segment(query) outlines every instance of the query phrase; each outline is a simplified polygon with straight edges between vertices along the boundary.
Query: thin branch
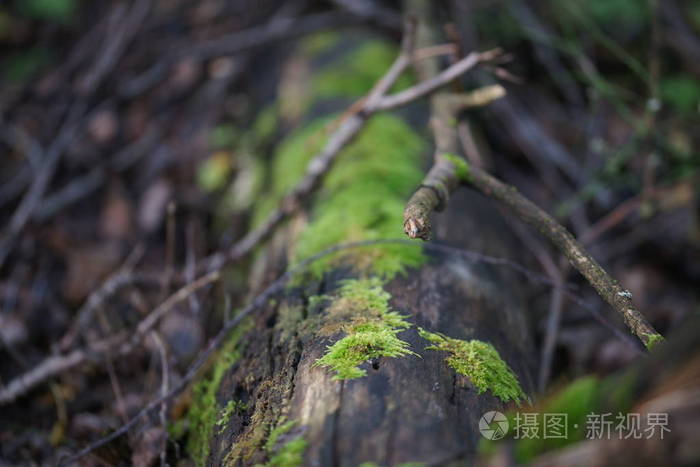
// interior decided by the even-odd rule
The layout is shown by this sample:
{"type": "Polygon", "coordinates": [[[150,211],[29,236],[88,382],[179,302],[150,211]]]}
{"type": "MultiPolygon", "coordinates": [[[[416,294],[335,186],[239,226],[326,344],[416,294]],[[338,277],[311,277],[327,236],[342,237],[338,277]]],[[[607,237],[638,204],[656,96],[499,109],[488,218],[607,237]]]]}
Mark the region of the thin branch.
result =
{"type": "MultiPolygon", "coordinates": [[[[90,358],[90,352],[83,350],[75,350],[66,355],[54,355],[47,358],[35,367],[10,381],[7,385],[0,389],[0,406],[14,401],[18,397],[24,394],[34,387],[42,383],[53,376],[60,374],[85,362],[90,358]]],[[[98,352],[106,350],[105,347],[112,347],[115,340],[121,340],[124,336],[118,336],[110,340],[108,340],[94,346],[92,350],[98,352]]]]}
{"type": "Polygon", "coordinates": [[[64,335],[59,341],[58,348],[64,352],[71,348],[82,330],[90,320],[94,312],[103,305],[106,301],[123,288],[134,284],[140,282],[143,278],[133,273],[133,267],[141,259],[143,252],[143,246],[136,246],[124,263],[115,274],[110,275],[95,291],[93,291],[85,302],[76,313],[73,321],[64,335]]]}
{"type": "MultiPolygon", "coordinates": [[[[505,184],[480,169],[468,166],[466,162],[462,163],[466,175],[460,177],[462,182],[475,188],[486,196],[498,200],[506,205],[523,221],[537,230],[548,239],[567,257],[570,262],[589,282],[604,300],[610,304],[622,317],[626,325],[647,347],[658,338],[659,334],[633,304],[630,292],[626,290],[604,270],[573,236],[569,231],[548,214],[522,195],[513,187],[505,184]]],[[[410,222],[429,227],[429,220],[425,217],[420,217],[410,222]]],[[[412,236],[413,231],[409,229],[406,233],[416,239],[419,235],[412,236]]],[[[419,216],[424,216],[427,210],[423,209],[418,212],[419,216]]],[[[421,231],[421,238],[430,233],[421,231]]],[[[456,175],[457,165],[451,164],[456,175]]]]}
{"type": "Polygon", "coordinates": [[[453,122],[458,114],[466,108],[483,106],[506,95],[504,88],[498,85],[493,85],[477,89],[468,93],[459,94],[439,92],[432,96],[431,101],[433,114],[431,120],[431,125],[434,135],[436,146],[433,166],[424,179],[420,187],[411,197],[404,212],[404,230],[410,238],[420,238],[428,241],[431,232],[430,215],[435,210],[442,211],[447,204],[450,194],[460,185],[460,180],[453,154],[458,152],[458,134],[457,129],[453,122]]]}
{"type": "Polygon", "coordinates": [[[115,356],[129,354],[140,343],[146,334],[150,332],[163,316],[175,306],[186,299],[193,293],[219,279],[219,272],[215,271],[207,274],[184,286],[174,293],[145,318],[140,323],[130,337],[122,334],[92,344],[86,349],[75,350],[66,355],[54,355],[44,360],[38,365],[9,382],[6,386],[0,389],[0,405],[9,403],[39,384],[54,376],[77,366],[89,360],[101,360],[116,351],[115,356]]]}
{"type": "Polygon", "coordinates": [[[505,184],[477,168],[472,168],[463,180],[487,196],[491,197],[509,206],[520,219],[537,230],[548,239],[567,257],[570,262],[591,284],[601,296],[606,301],[622,316],[625,323],[636,336],[648,347],[654,340],[658,339],[659,334],[636,308],[632,300],[631,293],[625,289],[604,270],[573,236],[569,231],[548,214],[522,195],[513,187],[505,184]]]}
{"type": "Polygon", "coordinates": [[[431,232],[430,214],[434,211],[442,211],[447,204],[451,193],[456,189],[460,182],[453,163],[445,154],[439,154],[435,162],[423,181],[420,187],[412,196],[408,202],[404,212],[404,231],[411,238],[420,238],[424,240],[429,240],[431,232]]]}
{"type": "Polygon", "coordinates": [[[380,101],[377,106],[371,109],[373,112],[390,110],[407,104],[413,101],[426,96],[449,83],[473,68],[480,63],[490,61],[498,57],[501,53],[500,48],[485,52],[473,52],[468,55],[431,79],[422,82],[410,88],[385,98],[380,101]]]}
{"type": "MultiPolygon", "coordinates": [[[[168,356],[166,347],[162,339],[157,331],[152,331],[150,335],[158,349],[161,365],[161,397],[166,397],[169,391],[170,384],[169,379],[170,370],[168,363],[168,356]]],[[[159,416],[160,421],[164,434],[164,438],[161,449],[160,456],[160,461],[161,467],[166,467],[166,454],[168,438],[167,423],[167,401],[164,401],[161,405],[159,416]]]]}
{"type": "MultiPolygon", "coordinates": [[[[537,230],[554,244],[584,276],[600,295],[606,301],[619,313],[630,330],[648,347],[661,336],[633,305],[630,292],[621,287],[576,240],[571,233],[548,214],[522,195],[513,187],[505,184],[477,167],[470,167],[463,158],[455,156],[458,136],[453,124],[457,117],[459,109],[446,103],[444,94],[436,93],[431,99],[432,114],[431,121],[436,147],[435,163],[420,187],[408,202],[404,214],[404,230],[410,238],[428,239],[430,235],[430,215],[433,210],[440,210],[445,206],[452,191],[461,184],[472,186],[488,197],[493,198],[505,204],[523,221],[537,230]]],[[[472,52],[464,59],[446,70],[471,59],[472,66],[484,59],[472,52]]],[[[426,83],[437,82],[442,73],[410,89],[424,89],[426,83]]],[[[422,48],[428,44],[418,44],[422,48]]],[[[500,50],[495,56],[501,55],[500,50]]]]}

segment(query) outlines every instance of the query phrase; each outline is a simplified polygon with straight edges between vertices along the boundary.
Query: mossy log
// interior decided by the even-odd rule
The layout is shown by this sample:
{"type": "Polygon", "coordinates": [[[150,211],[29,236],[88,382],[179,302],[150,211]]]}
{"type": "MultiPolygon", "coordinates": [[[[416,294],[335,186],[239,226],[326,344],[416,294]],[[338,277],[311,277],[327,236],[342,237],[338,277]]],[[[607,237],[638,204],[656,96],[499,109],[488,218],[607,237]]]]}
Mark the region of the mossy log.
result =
{"type": "MultiPolygon", "coordinates": [[[[352,268],[338,265],[319,279],[310,276],[289,291],[283,299],[270,304],[250,325],[251,329],[236,340],[241,355],[225,372],[208,403],[212,404],[209,437],[199,437],[198,443],[210,443],[200,452],[206,465],[357,465],[367,461],[390,466],[412,461],[433,465],[472,458],[480,437],[477,424],[482,414],[491,410],[503,410],[511,400],[498,398],[499,384],[479,387],[472,378],[455,370],[446,359],[454,355],[441,350],[426,350],[432,343],[419,335],[418,327],[461,340],[478,340],[492,345],[513,373],[524,393],[532,393],[533,354],[520,280],[506,269],[440,253],[430,254],[425,264],[387,282],[383,288],[389,296],[390,309],[403,317],[410,327],[395,334],[411,352],[393,357],[370,357],[356,368],[365,374],[353,379],[338,379],[335,371],[317,364],[328,352],[328,348],[352,332],[349,322],[362,319],[362,303],[353,310],[352,298],[343,304],[338,282],[356,275],[352,268]],[[291,455],[288,463],[277,463],[291,455]]],[[[488,250],[508,250],[500,244],[505,234],[496,227],[488,228],[495,211],[484,209],[474,194],[471,205],[473,216],[456,218],[450,210],[437,224],[449,226],[446,230],[465,233],[458,245],[490,243],[488,250]],[[479,232],[489,240],[469,241],[468,231],[479,232]]]]}
{"type": "MultiPolygon", "coordinates": [[[[285,293],[254,316],[224,347],[209,377],[196,386],[189,416],[188,448],[199,465],[398,465],[403,463],[446,464],[473,458],[479,438],[478,421],[485,412],[504,409],[525,399],[533,390],[534,355],[522,278],[509,269],[450,252],[439,251],[416,244],[395,243],[363,247],[324,258],[294,280],[285,293]]],[[[254,293],[290,265],[340,242],[403,237],[403,207],[411,192],[417,188],[430,155],[424,103],[414,114],[375,116],[355,141],[345,149],[306,212],[293,220],[266,245],[251,274],[254,293]],[[422,114],[409,126],[402,117],[422,114]]],[[[279,94],[304,98],[302,103],[287,100],[270,129],[296,119],[299,108],[316,115],[320,106],[314,90],[364,93],[387,67],[392,57],[384,43],[359,42],[341,47],[339,73],[314,71],[313,76],[347,80],[349,73],[367,82],[335,85],[309,78],[309,51],[336,57],[328,48],[334,39],[323,35],[301,45],[306,57],[293,56],[295,81],[290,83],[283,74],[279,94]]],[[[515,260],[520,255],[494,205],[475,193],[456,194],[446,212],[438,216],[434,231],[438,242],[515,260]]],[[[327,126],[312,122],[289,134],[277,145],[269,172],[270,186],[253,209],[261,218],[302,175],[303,167],[327,134],[327,126]]],[[[336,66],[324,60],[327,71],[336,66]]]]}

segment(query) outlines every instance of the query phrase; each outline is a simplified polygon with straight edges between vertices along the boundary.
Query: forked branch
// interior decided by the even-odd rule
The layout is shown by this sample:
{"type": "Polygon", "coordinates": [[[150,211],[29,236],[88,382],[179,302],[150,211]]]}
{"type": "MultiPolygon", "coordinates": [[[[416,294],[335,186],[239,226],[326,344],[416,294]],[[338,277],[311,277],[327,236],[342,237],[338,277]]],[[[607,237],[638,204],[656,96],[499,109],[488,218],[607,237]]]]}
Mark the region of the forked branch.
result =
{"type": "MultiPolygon", "coordinates": [[[[431,121],[436,147],[434,163],[421,185],[408,202],[404,212],[404,230],[410,238],[430,239],[430,216],[433,211],[442,210],[447,203],[452,192],[460,185],[466,185],[476,189],[486,196],[497,200],[508,206],[518,218],[537,230],[557,247],[590,283],[604,300],[608,302],[622,317],[629,329],[649,348],[663,338],[634,306],[630,292],[626,290],[604,270],[573,236],[570,232],[552,217],[513,188],[477,167],[470,167],[464,159],[455,155],[457,151],[457,134],[454,123],[464,103],[487,104],[490,100],[464,97],[457,99],[452,95],[439,91],[431,96],[431,121]]],[[[483,90],[476,93],[501,97],[503,93],[483,90]]],[[[423,48],[430,44],[418,44],[423,48]]],[[[470,54],[464,60],[469,60],[470,54]]],[[[426,82],[434,81],[436,77],[426,82]]]]}

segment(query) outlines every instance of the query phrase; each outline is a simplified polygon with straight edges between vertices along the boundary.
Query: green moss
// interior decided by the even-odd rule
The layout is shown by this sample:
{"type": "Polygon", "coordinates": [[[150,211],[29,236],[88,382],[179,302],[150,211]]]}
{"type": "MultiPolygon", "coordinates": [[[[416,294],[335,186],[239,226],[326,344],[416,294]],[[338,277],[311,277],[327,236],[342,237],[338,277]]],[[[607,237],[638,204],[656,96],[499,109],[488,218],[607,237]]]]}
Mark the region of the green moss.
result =
{"type": "Polygon", "coordinates": [[[296,422],[293,420],[287,420],[284,416],[279,419],[275,428],[271,430],[267,441],[265,445],[265,449],[269,452],[273,451],[277,443],[279,437],[287,432],[295,426],[296,422]]]}
{"type": "Polygon", "coordinates": [[[210,449],[210,443],[220,410],[216,397],[219,386],[225,373],[240,357],[239,342],[240,337],[250,328],[250,324],[237,328],[222,348],[211,371],[211,376],[200,381],[193,387],[193,401],[188,413],[189,425],[187,447],[188,452],[198,466],[205,465],[210,449]]]}
{"type": "MultiPolygon", "coordinates": [[[[633,406],[635,399],[635,391],[638,375],[633,371],[602,380],[592,376],[580,378],[559,389],[551,396],[545,399],[535,407],[527,409],[527,413],[534,414],[534,418],[525,422],[527,414],[523,412],[508,414],[510,427],[527,425],[533,435],[514,440],[515,461],[518,465],[525,464],[546,453],[558,450],[586,439],[588,415],[592,413],[599,414],[609,413],[614,414],[626,414],[633,406]],[[545,414],[556,414],[561,421],[565,415],[566,436],[562,438],[556,437],[545,437],[545,414]]],[[[496,452],[499,441],[490,441],[482,440],[479,445],[479,456],[483,457],[496,452]]],[[[511,430],[510,435],[515,437],[516,431],[511,430]]]]}
{"type": "Polygon", "coordinates": [[[645,344],[646,348],[650,351],[654,349],[657,345],[665,341],[665,340],[662,335],[658,334],[646,334],[647,340],[646,338],[645,344]]]}
{"type": "MultiPolygon", "coordinates": [[[[394,45],[383,41],[373,40],[365,42],[315,75],[313,82],[313,86],[317,95],[322,98],[341,97],[355,98],[366,94],[372,87],[386,72],[396,58],[398,50],[394,45]]],[[[413,80],[409,74],[403,74],[392,89],[396,91],[409,87],[413,80]]]]}
{"type": "MultiPolygon", "coordinates": [[[[544,433],[544,422],[542,413],[566,414],[568,436],[564,438],[545,438],[541,436],[517,440],[515,448],[516,459],[520,463],[526,463],[543,453],[561,448],[584,439],[586,432],[586,418],[588,414],[599,410],[599,401],[600,388],[598,379],[594,377],[584,377],[573,382],[548,400],[538,408],[539,416],[537,417],[539,434],[544,433]]],[[[515,421],[510,413],[511,426],[515,426],[515,421]]]]}
{"type": "Polygon", "coordinates": [[[398,357],[415,353],[409,350],[409,344],[397,337],[398,333],[410,326],[404,316],[392,310],[389,305],[390,295],[383,289],[381,280],[375,277],[371,279],[347,280],[342,282],[338,296],[329,309],[329,318],[325,326],[321,329],[320,334],[331,334],[338,331],[346,332],[345,336],[330,346],[324,356],[315,362],[315,366],[327,367],[336,372],[334,379],[341,380],[358,378],[366,375],[366,371],[357,366],[372,359],[382,357],[398,357]]]}
{"type": "Polygon", "coordinates": [[[445,153],[441,155],[450,161],[455,167],[456,173],[459,178],[464,181],[469,181],[471,177],[469,164],[467,162],[464,158],[458,156],[450,153],[445,153]]]}
{"type": "Polygon", "coordinates": [[[427,347],[426,349],[449,352],[450,354],[446,359],[447,363],[458,373],[467,376],[480,394],[488,390],[495,396],[505,403],[512,401],[517,403],[526,398],[514,373],[501,358],[498,352],[491,344],[477,340],[463,341],[465,340],[454,339],[438,333],[432,333],[419,328],[419,334],[425,339],[435,344],[427,347]]]}
{"type": "Polygon", "coordinates": [[[235,414],[240,414],[246,411],[249,408],[245,402],[238,400],[229,400],[226,406],[222,410],[219,418],[216,423],[216,426],[220,427],[219,433],[222,433],[225,429],[229,421],[231,416],[235,414]]]}
{"type": "MultiPolygon", "coordinates": [[[[406,200],[422,180],[421,159],[425,144],[402,120],[390,115],[379,115],[371,119],[357,139],[345,149],[326,178],[312,206],[310,222],[300,234],[292,251],[292,262],[298,262],[333,245],[351,241],[394,238],[403,238],[403,212],[406,200]]],[[[256,206],[255,225],[261,222],[278,206],[280,199],[303,177],[306,165],[325,142],[327,134],[326,127],[328,120],[319,120],[292,134],[281,143],[275,157],[271,176],[272,181],[268,196],[256,206]]],[[[369,247],[340,253],[316,262],[311,266],[311,272],[317,276],[342,260],[348,260],[360,270],[390,278],[422,263],[425,258],[419,245],[394,244],[369,247]]]]}
{"type": "MultiPolygon", "coordinates": [[[[298,261],[313,255],[333,245],[351,241],[394,238],[403,238],[403,213],[405,202],[422,178],[420,160],[424,147],[422,142],[404,122],[390,114],[373,117],[357,140],[344,151],[333,170],[329,174],[314,206],[311,222],[299,237],[293,259],[298,261]]],[[[346,252],[315,262],[310,269],[317,277],[343,258],[348,258],[358,269],[389,278],[405,272],[406,268],[419,266],[425,258],[419,245],[396,244],[346,252]]]]}
{"type": "Polygon", "coordinates": [[[276,427],[270,433],[265,448],[270,458],[264,467],[294,467],[301,466],[303,462],[303,455],[309,443],[302,437],[298,437],[283,444],[280,448],[276,450],[279,438],[286,433],[296,425],[296,421],[291,420],[287,421],[285,417],[281,417],[276,427]]]}
{"type": "Polygon", "coordinates": [[[303,462],[303,456],[309,442],[302,438],[298,438],[287,443],[280,449],[278,453],[274,455],[266,465],[269,467],[294,467],[301,466],[303,462]]]}

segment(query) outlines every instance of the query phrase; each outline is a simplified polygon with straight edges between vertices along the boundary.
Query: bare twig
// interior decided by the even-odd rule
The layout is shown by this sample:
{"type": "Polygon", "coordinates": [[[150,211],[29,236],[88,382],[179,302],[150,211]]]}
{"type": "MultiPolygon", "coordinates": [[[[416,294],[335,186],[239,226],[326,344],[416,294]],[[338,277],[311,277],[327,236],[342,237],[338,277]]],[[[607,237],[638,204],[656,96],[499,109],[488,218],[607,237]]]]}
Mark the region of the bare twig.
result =
{"type": "MultiPolygon", "coordinates": [[[[34,387],[52,377],[70,369],[88,360],[90,354],[83,350],[75,350],[68,354],[64,355],[54,355],[45,359],[38,365],[12,380],[0,390],[0,405],[6,404],[11,402],[34,387]]],[[[106,341],[99,345],[97,350],[104,350],[105,344],[109,346],[114,344],[113,340],[121,339],[124,336],[118,336],[112,340],[106,341]]]]}
{"type": "Polygon", "coordinates": [[[429,240],[431,232],[430,215],[434,210],[442,211],[446,205],[450,195],[456,188],[460,182],[453,163],[449,157],[446,153],[437,155],[435,162],[421,184],[420,188],[414,193],[408,202],[404,212],[404,231],[411,238],[420,238],[424,240],[429,240]]]}
{"type": "Polygon", "coordinates": [[[515,188],[504,184],[488,174],[478,169],[473,169],[464,180],[483,193],[502,202],[511,208],[520,219],[536,229],[553,243],[586,278],[596,290],[623,318],[630,330],[640,338],[645,345],[649,345],[659,334],[635,307],[631,299],[631,294],[609,275],[583,248],[574,238],[572,234],[549,215],[519,193],[515,188]]]}

